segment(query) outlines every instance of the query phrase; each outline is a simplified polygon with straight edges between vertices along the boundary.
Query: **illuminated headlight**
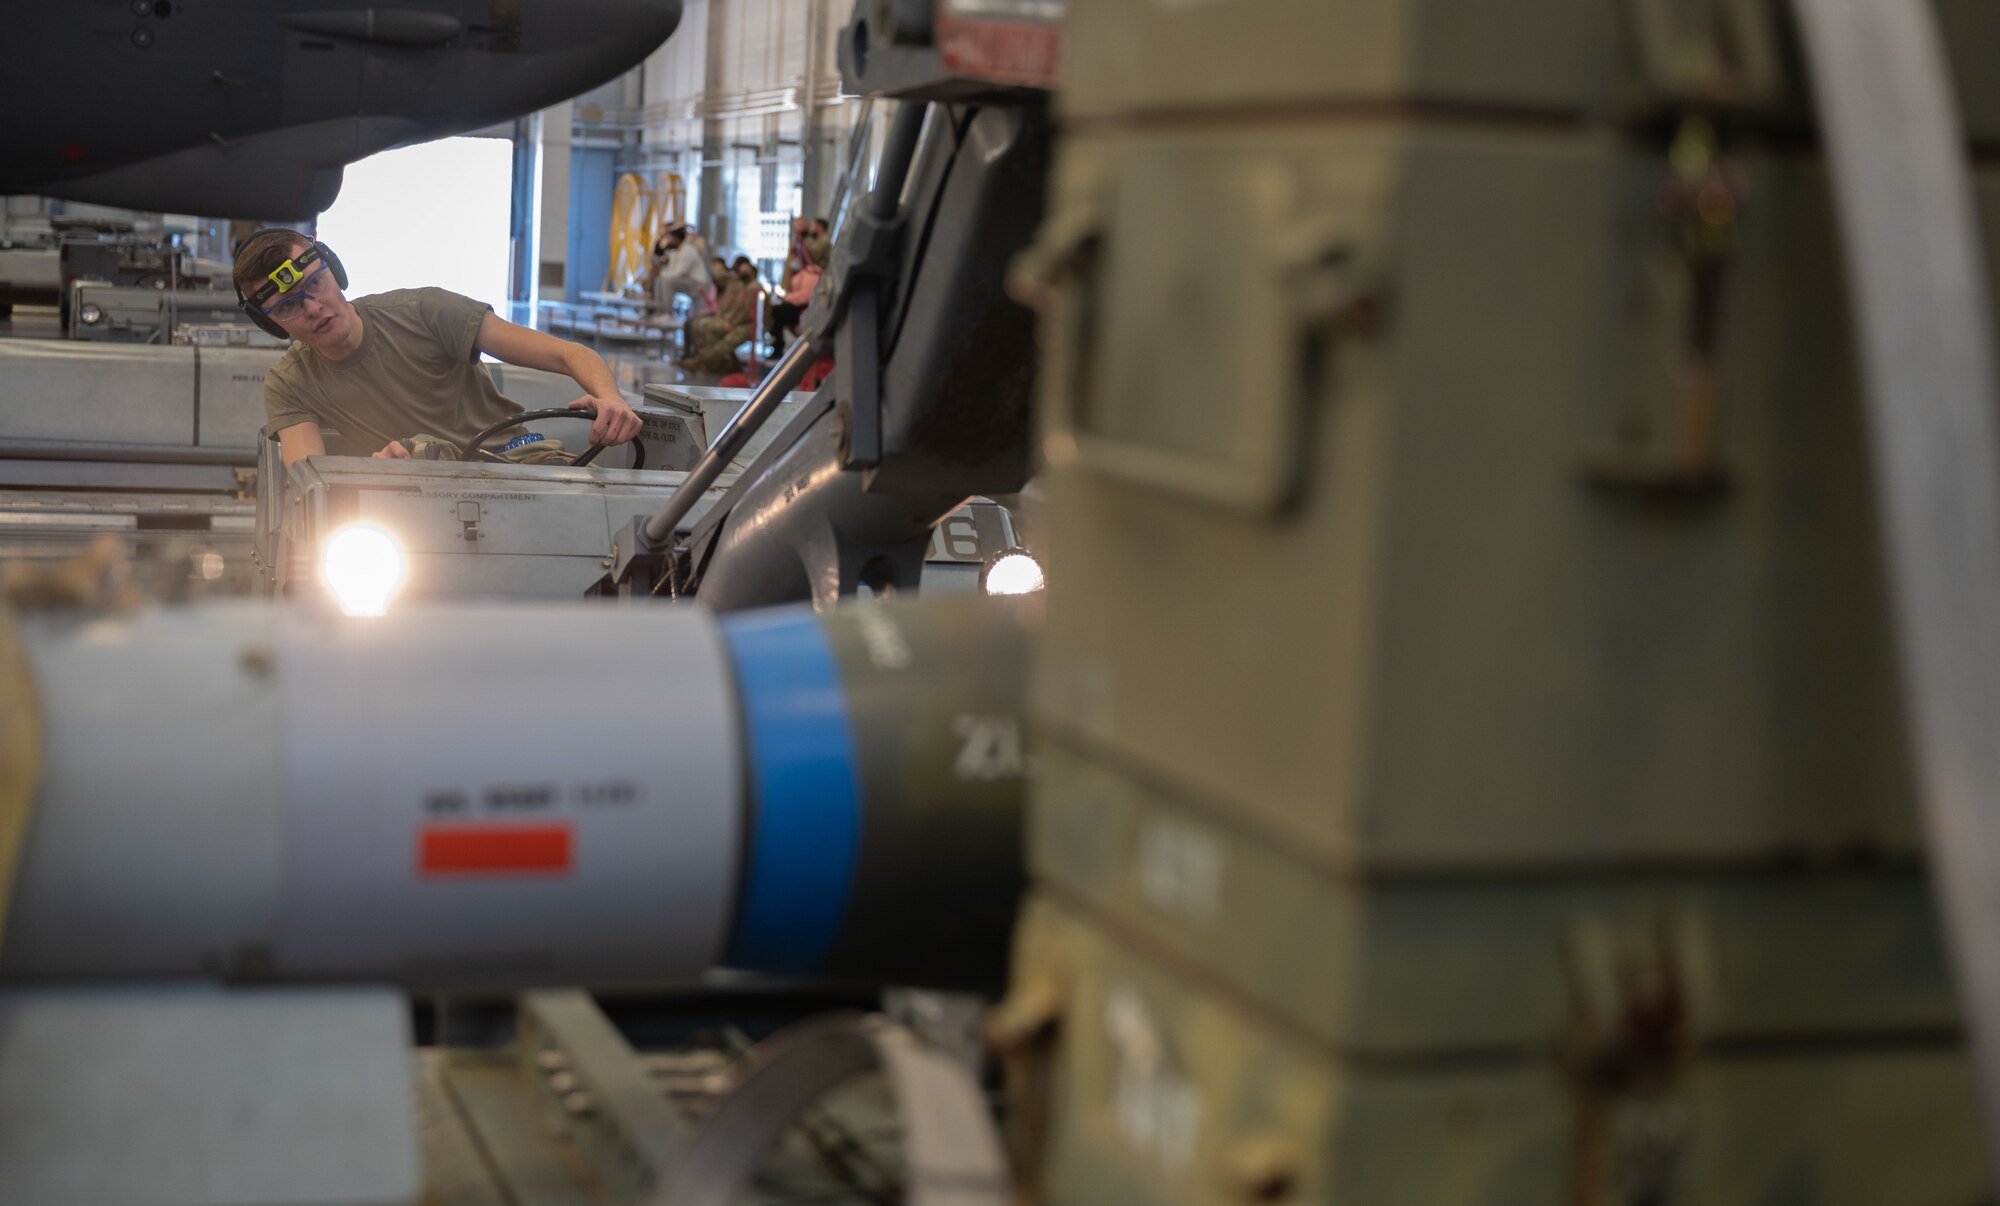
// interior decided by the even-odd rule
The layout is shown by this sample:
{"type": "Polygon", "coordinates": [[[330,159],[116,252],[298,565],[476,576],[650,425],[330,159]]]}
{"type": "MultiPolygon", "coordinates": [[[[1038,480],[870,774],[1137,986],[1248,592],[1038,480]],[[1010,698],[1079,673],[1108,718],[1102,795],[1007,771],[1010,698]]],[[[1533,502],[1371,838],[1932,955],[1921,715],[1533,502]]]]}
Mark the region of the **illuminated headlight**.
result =
{"type": "Polygon", "coordinates": [[[1034,556],[1022,549],[1008,549],[1000,552],[986,562],[980,574],[980,589],[988,595],[1021,595],[1043,590],[1045,583],[1044,574],[1041,566],[1034,556]]]}
{"type": "Polygon", "coordinates": [[[101,307],[94,303],[88,303],[81,307],[78,317],[84,325],[96,325],[103,321],[104,313],[101,307]]]}
{"type": "Polygon", "coordinates": [[[405,558],[398,541],[387,531],[371,525],[357,524],[341,528],[327,541],[322,560],[322,580],[335,597],[344,613],[351,616],[374,616],[384,614],[388,601],[404,582],[405,558]]]}

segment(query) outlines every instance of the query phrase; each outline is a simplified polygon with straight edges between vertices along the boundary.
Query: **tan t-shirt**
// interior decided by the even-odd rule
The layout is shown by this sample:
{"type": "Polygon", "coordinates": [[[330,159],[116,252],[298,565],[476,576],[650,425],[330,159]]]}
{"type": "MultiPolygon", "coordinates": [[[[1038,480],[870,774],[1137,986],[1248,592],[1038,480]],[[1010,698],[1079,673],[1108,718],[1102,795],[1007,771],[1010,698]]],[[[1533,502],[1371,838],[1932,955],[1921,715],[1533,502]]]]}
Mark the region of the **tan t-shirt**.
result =
{"type": "Polygon", "coordinates": [[[264,399],[269,433],[306,421],[320,425],[332,454],[368,456],[393,441],[424,433],[460,441],[524,408],[501,395],[478,356],[476,337],[490,306],[437,287],[385,292],[353,300],[364,329],[359,349],[337,361],[296,342],[264,377],[264,399]]]}

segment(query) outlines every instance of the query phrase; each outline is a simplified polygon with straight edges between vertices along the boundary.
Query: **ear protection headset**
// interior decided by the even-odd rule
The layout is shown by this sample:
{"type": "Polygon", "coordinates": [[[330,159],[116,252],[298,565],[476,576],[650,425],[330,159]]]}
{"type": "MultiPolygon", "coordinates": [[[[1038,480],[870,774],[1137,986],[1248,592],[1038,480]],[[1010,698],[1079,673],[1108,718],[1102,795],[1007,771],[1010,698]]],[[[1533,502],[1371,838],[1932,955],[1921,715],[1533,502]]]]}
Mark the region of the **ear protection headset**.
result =
{"type": "Polygon", "coordinates": [[[315,239],[308,249],[287,260],[267,276],[267,283],[259,287],[254,294],[246,296],[240,285],[233,282],[240,308],[258,328],[280,339],[291,339],[290,335],[281,324],[263,312],[262,306],[274,298],[301,284],[314,264],[324,261],[336,284],[344,291],[348,285],[348,276],[339,258],[324,244],[315,239]]]}

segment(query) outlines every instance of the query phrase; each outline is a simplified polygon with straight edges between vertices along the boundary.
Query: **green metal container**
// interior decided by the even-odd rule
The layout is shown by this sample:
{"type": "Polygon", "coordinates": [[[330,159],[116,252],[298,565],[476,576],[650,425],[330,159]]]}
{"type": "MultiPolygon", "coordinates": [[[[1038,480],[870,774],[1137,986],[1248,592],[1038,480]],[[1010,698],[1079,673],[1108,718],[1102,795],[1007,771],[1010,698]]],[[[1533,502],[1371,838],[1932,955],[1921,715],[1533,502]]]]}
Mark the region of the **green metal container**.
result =
{"type": "MultiPolygon", "coordinates": [[[[1050,591],[1030,689],[1041,764],[1028,809],[1031,898],[995,1031],[1014,1075],[1017,1140],[1049,1203],[1666,1204],[1972,1203],[1988,1185],[1952,986],[1930,898],[1895,675],[1871,473],[1827,188],[1781,10],[1761,3],[1175,2],[1099,0],[1073,6],[1051,216],[1015,283],[1040,304],[1050,591]]],[[[1954,0],[1941,6],[1975,138],[2000,133],[2000,77],[1980,59],[2000,9],[1954,0]]],[[[1986,228],[2000,235],[2000,172],[1977,179],[1986,228]]]]}

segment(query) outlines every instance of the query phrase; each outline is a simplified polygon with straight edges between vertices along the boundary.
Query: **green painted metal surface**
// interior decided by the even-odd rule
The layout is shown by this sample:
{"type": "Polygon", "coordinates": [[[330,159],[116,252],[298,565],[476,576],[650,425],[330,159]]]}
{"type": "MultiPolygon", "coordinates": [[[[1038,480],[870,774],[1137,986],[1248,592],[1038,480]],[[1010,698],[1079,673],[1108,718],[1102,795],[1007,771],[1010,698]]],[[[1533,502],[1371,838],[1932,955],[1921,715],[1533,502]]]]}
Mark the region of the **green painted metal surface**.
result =
{"type": "MultiPolygon", "coordinates": [[[[1830,205],[1785,19],[1751,0],[1532,4],[1096,0],[1071,11],[1062,142],[1048,225],[1016,275],[1041,302],[1049,595],[1030,691],[1041,765],[1028,806],[1031,897],[996,1032],[1013,1073],[1021,1147],[1048,1202],[1969,1204],[1987,1189],[1956,1005],[1930,899],[1892,658],[1873,491],[1830,205]]],[[[1977,52],[2000,27],[1991,5],[1940,3],[1974,138],[2000,134],[2000,81],[1977,52]]],[[[1977,177],[1986,228],[2000,233],[2000,171],[1977,177]]]]}

